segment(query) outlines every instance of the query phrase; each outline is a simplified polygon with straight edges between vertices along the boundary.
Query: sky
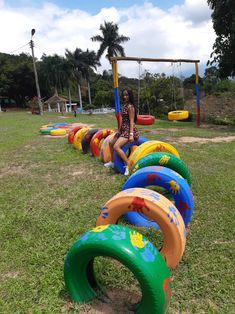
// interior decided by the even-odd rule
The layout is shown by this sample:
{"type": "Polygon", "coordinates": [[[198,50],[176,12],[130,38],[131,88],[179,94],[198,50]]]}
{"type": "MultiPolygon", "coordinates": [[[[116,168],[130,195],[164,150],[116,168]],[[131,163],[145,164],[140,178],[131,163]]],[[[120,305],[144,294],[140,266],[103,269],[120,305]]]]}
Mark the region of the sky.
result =
{"type": "MultiPolygon", "coordinates": [[[[212,47],[216,37],[213,28],[211,17],[211,13],[206,0],[147,0],[143,1],[121,0],[96,0],[92,1],[86,0],[69,1],[63,0],[44,1],[40,0],[35,1],[29,0],[0,0],[0,52],[14,54],[26,53],[31,54],[29,43],[31,36],[31,29],[35,28],[36,32],[33,37],[35,55],[39,60],[43,53],[47,55],[57,54],[63,56],[66,48],[73,52],[76,48],[87,49],[97,51],[99,47],[99,43],[91,41],[91,37],[100,33],[99,29],[105,20],[119,25],[119,34],[130,37],[129,41],[123,44],[126,56],[153,58],[192,59],[200,60],[199,73],[203,77],[207,61],[212,51],[212,47]]],[[[128,77],[137,77],[147,71],[154,73],[166,73],[167,75],[188,76],[194,73],[194,64],[180,63],[156,63],[142,62],[140,65],[136,62],[119,61],[118,66],[119,73],[128,77]]],[[[97,70],[98,74],[110,69],[110,63],[102,56],[101,65],[97,70]]]]}

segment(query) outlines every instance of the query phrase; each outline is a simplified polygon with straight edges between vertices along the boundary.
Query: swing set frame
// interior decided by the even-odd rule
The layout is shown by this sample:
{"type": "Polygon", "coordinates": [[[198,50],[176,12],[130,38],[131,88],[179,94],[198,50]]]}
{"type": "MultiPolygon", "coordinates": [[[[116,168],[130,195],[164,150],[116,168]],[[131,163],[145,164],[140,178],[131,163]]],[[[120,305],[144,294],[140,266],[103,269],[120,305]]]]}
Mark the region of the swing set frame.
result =
{"type": "Polygon", "coordinates": [[[198,63],[199,65],[200,60],[182,59],[176,59],[154,58],[149,58],[127,57],[111,57],[112,67],[113,72],[114,94],[115,106],[116,116],[118,127],[120,126],[121,119],[120,102],[119,95],[118,74],[118,61],[136,61],[139,63],[143,61],[148,62],[162,62],[181,63],[194,63],[195,65],[195,84],[197,103],[197,127],[200,127],[200,101],[199,80],[199,68],[198,63]]]}

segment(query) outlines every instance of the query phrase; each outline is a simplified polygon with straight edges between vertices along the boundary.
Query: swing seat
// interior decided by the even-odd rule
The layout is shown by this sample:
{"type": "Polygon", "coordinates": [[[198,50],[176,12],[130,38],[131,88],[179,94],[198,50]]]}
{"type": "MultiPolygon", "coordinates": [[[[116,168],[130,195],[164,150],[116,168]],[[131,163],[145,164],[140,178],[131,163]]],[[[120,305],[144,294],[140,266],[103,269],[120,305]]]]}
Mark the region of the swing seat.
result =
{"type": "Polygon", "coordinates": [[[168,120],[173,121],[184,120],[188,119],[189,115],[189,112],[187,111],[170,111],[172,112],[168,112],[168,120]]]}
{"type": "Polygon", "coordinates": [[[155,117],[150,115],[139,115],[137,116],[137,120],[136,124],[139,125],[150,125],[154,123],[155,121],[155,117]]]}

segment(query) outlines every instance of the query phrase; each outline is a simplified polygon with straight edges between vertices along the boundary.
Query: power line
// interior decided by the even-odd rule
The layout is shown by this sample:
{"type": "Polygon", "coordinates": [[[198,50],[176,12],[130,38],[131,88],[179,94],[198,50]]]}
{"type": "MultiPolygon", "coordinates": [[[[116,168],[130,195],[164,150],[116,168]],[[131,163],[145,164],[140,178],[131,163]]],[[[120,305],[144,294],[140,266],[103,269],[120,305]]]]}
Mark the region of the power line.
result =
{"type": "Polygon", "coordinates": [[[29,41],[28,43],[18,48],[13,51],[9,52],[9,54],[11,54],[29,45],[30,43],[29,41]]]}

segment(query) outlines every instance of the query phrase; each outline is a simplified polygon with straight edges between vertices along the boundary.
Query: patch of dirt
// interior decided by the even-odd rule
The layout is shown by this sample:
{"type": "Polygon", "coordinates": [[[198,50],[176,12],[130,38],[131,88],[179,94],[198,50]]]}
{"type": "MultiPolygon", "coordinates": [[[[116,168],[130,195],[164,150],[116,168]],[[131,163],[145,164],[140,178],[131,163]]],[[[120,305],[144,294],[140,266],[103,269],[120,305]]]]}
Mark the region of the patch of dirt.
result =
{"type": "Polygon", "coordinates": [[[58,116],[58,118],[61,118],[66,119],[71,117],[65,116],[58,116]]]}
{"type": "Polygon", "coordinates": [[[133,305],[140,301],[141,296],[136,293],[131,293],[128,291],[121,290],[112,288],[114,289],[109,289],[109,291],[107,291],[107,296],[104,300],[99,300],[93,307],[96,312],[94,313],[99,314],[114,314],[121,313],[126,314],[131,313],[133,314],[133,305]]]}
{"type": "Polygon", "coordinates": [[[229,136],[225,137],[220,137],[208,138],[190,137],[181,137],[173,140],[175,141],[183,143],[198,143],[202,144],[210,142],[217,143],[226,142],[230,142],[235,140],[235,136],[229,136]]]}
{"type": "MultiPolygon", "coordinates": [[[[109,291],[106,292],[106,295],[102,294],[103,295],[98,295],[96,299],[92,302],[88,304],[81,305],[77,308],[79,313],[100,314],[115,314],[119,313],[124,314],[129,314],[134,313],[133,309],[133,305],[139,302],[141,297],[138,293],[131,293],[128,291],[121,290],[116,288],[109,288],[109,291]]],[[[71,302],[67,302],[60,311],[63,313],[74,309],[74,304],[71,302]]]]}
{"type": "Polygon", "coordinates": [[[144,132],[154,134],[158,134],[162,132],[163,133],[173,132],[177,132],[183,130],[180,128],[165,128],[167,129],[161,128],[159,128],[155,130],[148,129],[144,130],[144,132]]]}
{"type": "MultiPolygon", "coordinates": [[[[229,97],[225,95],[221,94],[222,95],[203,95],[203,93],[202,93],[200,101],[201,104],[200,109],[202,122],[206,117],[210,116],[223,118],[227,117],[228,118],[233,118],[235,115],[235,98],[229,97]]],[[[185,107],[184,109],[196,114],[197,110],[196,99],[196,97],[190,97],[190,99],[186,101],[185,107]]]]}
{"type": "Polygon", "coordinates": [[[0,275],[0,279],[3,280],[14,279],[18,277],[19,273],[17,272],[6,272],[8,273],[3,273],[0,275]]]}
{"type": "Polygon", "coordinates": [[[6,167],[1,169],[0,172],[0,178],[2,178],[8,176],[22,175],[26,176],[28,172],[28,170],[27,170],[21,166],[12,166],[10,167],[6,167]]]}

